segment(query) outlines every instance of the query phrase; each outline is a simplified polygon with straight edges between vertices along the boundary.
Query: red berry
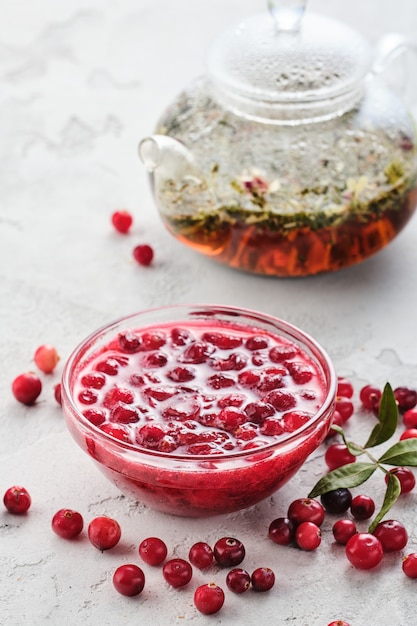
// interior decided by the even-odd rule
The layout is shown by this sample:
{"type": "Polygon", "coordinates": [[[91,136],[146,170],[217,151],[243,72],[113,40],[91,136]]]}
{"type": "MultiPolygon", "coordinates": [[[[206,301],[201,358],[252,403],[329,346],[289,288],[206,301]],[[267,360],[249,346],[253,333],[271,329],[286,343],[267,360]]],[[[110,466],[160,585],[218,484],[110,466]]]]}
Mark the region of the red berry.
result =
{"type": "Polygon", "coordinates": [[[417,438],[417,428],[409,428],[402,433],[400,437],[400,441],[407,439],[413,438],[417,438]]]}
{"type": "Polygon", "coordinates": [[[111,221],[114,227],[119,233],[123,234],[127,234],[131,227],[133,222],[132,215],[128,211],[124,210],[118,210],[113,213],[111,217],[111,221]]]}
{"type": "Polygon", "coordinates": [[[337,543],[344,545],[346,545],[349,540],[357,531],[356,525],[354,521],[349,519],[341,519],[334,523],[332,530],[333,535],[337,543]]]}
{"type": "Polygon", "coordinates": [[[343,397],[338,397],[336,401],[335,409],[340,415],[342,419],[342,423],[346,422],[352,415],[354,410],[353,404],[351,400],[343,397]]]}
{"type": "Polygon", "coordinates": [[[130,597],[135,596],[141,593],[145,584],[145,575],[141,568],[134,564],[124,564],[116,569],[113,576],[113,584],[116,590],[122,595],[130,597]]]}
{"type": "Polygon", "coordinates": [[[18,401],[24,404],[29,405],[34,404],[42,390],[42,383],[38,376],[32,372],[28,372],[20,375],[15,378],[12,384],[12,390],[13,394],[18,401]]]}
{"type": "Polygon", "coordinates": [[[417,553],[411,553],[403,558],[402,563],[402,567],[403,571],[408,577],[413,578],[417,578],[417,553]]]}
{"type": "Polygon", "coordinates": [[[410,389],[406,387],[399,387],[393,390],[395,399],[396,399],[399,411],[403,413],[406,411],[415,407],[417,403],[417,391],[410,389]]]}
{"type": "Polygon", "coordinates": [[[192,568],[190,563],[180,558],[175,558],[166,562],[163,567],[163,575],[167,583],[175,588],[179,588],[183,587],[189,583],[192,577],[192,568]]]}
{"type": "Polygon", "coordinates": [[[163,563],[166,557],[168,552],[167,547],[164,541],[159,538],[155,537],[150,537],[143,540],[140,544],[138,550],[141,557],[146,563],[150,565],[155,566],[159,565],[163,563]]]}
{"type": "Polygon", "coordinates": [[[24,487],[18,486],[14,486],[6,490],[4,495],[3,500],[5,506],[9,513],[15,514],[19,515],[27,512],[31,505],[31,498],[28,492],[24,487]]]}
{"type": "Polygon", "coordinates": [[[368,533],[357,533],[349,539],[346,545],[346,555],[351,564],[355,567],[362,570],[366,570],[374,568],[381,562],[383,555],[383,548],[379,539],[372,534],[368,533]]]}
{"type": "Polygon", "coordinates": [[[345,398],[352,398],[354,391],[354,389],[352,383],[345,378],[341,377],[338,377],[337,394],[337,396],[345,398]]]}
{"type": "Polygon", "coordinates": [[[413,408],[408,410],[403,414],[403,422],[407,429],[408,428],[417,428],[417,409],[413,408]]]}
{"type": "Polygon", "coordinates": [[[245,556],[245,549],[243,544],[237,539],[230,537],[225,537],[220,539],[215,543],[213,551],[216,561],[220,566],[227,567],[234,567],[240,564],[243,560],[245,556]]]}
{"type": "Polygon", "coordinates": [[[343,620],[335,620],[328,624],[328,626],[350,626],[350,624],[343,620]]]}
{"type": "Polygon", "coordinates": [[[333,470],[356,461],[356,457],[350,453],[346,445],[342,443],[333,444],[326,450],[325,457],[325,461],[329,469],[333,470]]]}
{"type": "Polygon", "coordinates": [[[46,344],[37,348],[34,355],[34,361],[36,365],[42,372],[47,373],[52,373],[56,366],[60,358],[56,349],[53,345],[46,344]]]}
{"type": "Polygon", "coordinates": [[[322,505],[319,501],[311,498],[301,498],[293,501],[289,506],[287,516],[293,523],[296,526],[304,522],[311,522],[319,526],[321,525],[324,519],[325,513],[324,507],[322,505]]]}
{"type": "Polygon", "coordinates": [[[121,528],[117,521],[111,518],[104,516],[100,516],[91,521],[88,527],[88,536],[91,543],[98,549],[102,551],[113,548],[119,541],[121,537],[121,528]]]}
{"type": "Polygon", "coordinates": [[[288,545],[292,543],[294,536],[294,524],[289,518],[281,517],[282,518],[277,518],[271,522],[268,531],[268,535],[271,540],[275,543],[279,545],[288,545]]]}
{"type": "Polygon", "coordinates": [[[152,247],[146,244],[142,244],[135,247],[133,251],[133,256],[137,263],[143,266],[149,266],[153,260],[154,254],[152,247]]]}
{"type": "Polygon", "coordinates": [[[373,410],[378,405],[382,395],[382,393],[380,389],[372,385],[367,385],[360,390],[360,399],[364,407],[369,410],[373,410]]]}
{"type": "Polygon", "coordinates": [[[377,525],[373,533],[381,542],[384,552],[389,552],[401,550],[406,546],[408,539],[408,534],[406,528],[399,522],[395,520],[384,520],[377,525]]]}
{"type": "Polygon", "coordinates": [[[189,555],[189,559],[190,563],[199,569],[204,569],[210,566],[213,562],[214,556],[213,551],[210,545],[204,542],[197,542],[190,548],[189,555]]]}
{"type": "Polygon", "coordinates": [[[296,529],[295,534],[295,542],[299,548],[307,551],[311,551],[316,549],[320,545],[321,541],[321,532],[319,527],[314,523],[306,521],[301,523],[296,529]]]}
{"type": "Polygon", "coordinates": [[[339,489],[332,490],[326,493],[322,494],[320,499],[322,504],[327,512],[333,514],[339,514],[347,511],[352,501],[352,496],[350,491],[346,488],[337,488],[339,489]]]}
{"type": "Polygon", "coordinates": [[[61,383],[57,383],[54,387],[54,397],[56,401],[59,405],[62,405],[62,398],[61,383]]]}
{"type": "Polygon", "coordinates": [[[352,500],[350,509],[353,517],[358,520],[362,520],[369,519],[373,514],[375,510],[375,504],[372,498],[366,495],[357,495],[352,500]]]}
{"type": "Polygon", "coordinates": [[[223,590],[216,583],[212,582],[199,586],[194,593],[194,603],[196,608],[204,615],[210,615],[218,612],[223,607],[225,596],[223,590]]]}
{"type": "Polygon", "coordinates": [[[76,511],[69,509],[61,509],[55,513],[52,519],[52,529],[57,535],[65,539],[72,539],[81,533],[84,523],[81,514],[76,511]]]}
{"type": "Polygon", "coordinates": [[[251,577],[249,573],[245,570],[240,568],[234,568],[227,573],[226,579],[226,583],[229,590],[237,594],[241,594],[249,589],[251,582],[251,577]]]}
{"type": "Polygon", "coordinates": [[[270,590],[274,586],[275,582],[275,574],[270,568],[266,567],[260,567],[253,571],[251,576],[251,580],[252,586],[255,591],[264,592],[270,590]]]}
{"type": "MultiPolygon", "coordinates": [[[[343,425],[343,421],[342,417],[338,411],[334,411],[331,424],[337,426],[341,426],[343,425]]],[[[330,439],[338,434],[336,430],[332,428],[331,427],[326,436],[326,439],[330,439]]]]}
{"type": "MultiPolygon", "coordinates": [[[[408,493],[414,489],[416,482],[416,480],[412,470],[407,467],[396,467],[388,471],[396,475],[400,482],[401,488],[401,494],[408,493]]],[[[386,484],[388,481],[388,475],[386,475],[385,480],[386,484]]]]}

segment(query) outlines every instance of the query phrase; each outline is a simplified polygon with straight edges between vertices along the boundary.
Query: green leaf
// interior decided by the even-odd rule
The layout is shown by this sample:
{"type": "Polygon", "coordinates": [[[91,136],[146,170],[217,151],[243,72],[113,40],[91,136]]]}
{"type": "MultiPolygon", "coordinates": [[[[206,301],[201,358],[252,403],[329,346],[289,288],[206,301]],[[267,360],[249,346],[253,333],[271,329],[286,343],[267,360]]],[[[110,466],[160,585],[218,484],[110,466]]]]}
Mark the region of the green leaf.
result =
{"type": "Polygon", "coordinates": [[[390,448],[380,457],[379,462],[395,466],[417,466],[417,438],[410,438],[398,442],[390,448]]]}
{"type": "Polygon", "coordinates": [[[386,383],[380,402],[378,418],[379,421],[372,431],[370,436],[364,447],[367,448],[376,446],[388,440],[394,433],[396,429],[398,421],[398,408],[393,391],[389,383],[386,383]]]}
{"type": "Polygon", "coordinates": [[[388,512],[391,508],[398,498],[401,492],[401,486],[400,482],[398,478],[395,474],[388,474],[388,483],[383,503],[381,508],[379,512],[374,519],[368,529],[371,534],[375,529],[378,524],[388,512]]]}
{"type": "Polygon", "coordinates": [[[343,466],[330,472],[321,478],[312,489],[308,496],[312,498],[323,494],[338,488],[348,488],[355,487],[363,483],[373,474],[377,467],[375,463],[355,462],[343,466]]]}

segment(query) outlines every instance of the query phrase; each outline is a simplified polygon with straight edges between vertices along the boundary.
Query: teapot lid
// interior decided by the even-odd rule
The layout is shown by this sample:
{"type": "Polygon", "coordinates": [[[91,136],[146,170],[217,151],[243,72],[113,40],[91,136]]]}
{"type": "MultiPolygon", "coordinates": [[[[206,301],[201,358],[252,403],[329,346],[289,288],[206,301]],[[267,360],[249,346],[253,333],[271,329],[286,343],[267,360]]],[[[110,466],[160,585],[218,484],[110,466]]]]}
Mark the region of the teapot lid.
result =
{"type": "Polygon", "coordinates": [[[356,90],[371,67],[372,55],[370,46],[362,36],[348,26],[333,19],[304,11],[307,0],[271,0],[267,3],[270,11],[244,20],[219,36],[209,48],[206,60],[208,74],[214,86],[235,104],[237,108],[245,108],[245,103],[262,102],[271,110],[275,104],[288,104],[312,103],[337,98],[356,90]]]}

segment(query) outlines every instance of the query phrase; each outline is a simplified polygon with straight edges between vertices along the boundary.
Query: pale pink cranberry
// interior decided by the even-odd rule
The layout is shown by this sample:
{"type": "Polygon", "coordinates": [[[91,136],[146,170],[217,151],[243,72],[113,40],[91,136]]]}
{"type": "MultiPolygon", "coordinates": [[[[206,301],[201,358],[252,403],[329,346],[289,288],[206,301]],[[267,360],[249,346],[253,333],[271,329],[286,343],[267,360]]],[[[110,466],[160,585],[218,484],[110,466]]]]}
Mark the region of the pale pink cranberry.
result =
{"type": "Polygon", "coordinates": [[[36,365],[42,372],[47,373],[52,373],[56,366],[60,358],[58,353],[55,347],[49,344],[45,344],[37,348],[34,355],[34,361],[36,365]]]}

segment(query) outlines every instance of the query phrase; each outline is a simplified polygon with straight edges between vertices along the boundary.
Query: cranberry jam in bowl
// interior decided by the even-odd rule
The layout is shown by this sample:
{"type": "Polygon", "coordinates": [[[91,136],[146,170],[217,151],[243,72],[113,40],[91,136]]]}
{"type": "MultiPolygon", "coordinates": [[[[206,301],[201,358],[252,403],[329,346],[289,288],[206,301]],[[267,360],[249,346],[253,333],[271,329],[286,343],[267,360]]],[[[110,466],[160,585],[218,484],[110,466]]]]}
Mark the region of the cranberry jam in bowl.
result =
{"type": "Polygon", "coordinates": [[[62,404],[68,428],[75,441],[94,461],[102,472],[124,493],[152,508],[175,515],[197,517],[224,514],[249,507],[271,495],[291,478],[327,435],[334,411],[337,380],[331,361],[316,341],[297,328],[277,318],[254,311],[225,306],[179,305],[144,311],[120,319],[96,331],[77,347],[65,365],[62,382],[62,404]]]}

